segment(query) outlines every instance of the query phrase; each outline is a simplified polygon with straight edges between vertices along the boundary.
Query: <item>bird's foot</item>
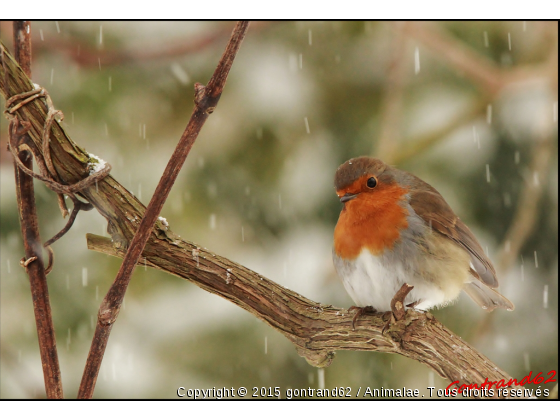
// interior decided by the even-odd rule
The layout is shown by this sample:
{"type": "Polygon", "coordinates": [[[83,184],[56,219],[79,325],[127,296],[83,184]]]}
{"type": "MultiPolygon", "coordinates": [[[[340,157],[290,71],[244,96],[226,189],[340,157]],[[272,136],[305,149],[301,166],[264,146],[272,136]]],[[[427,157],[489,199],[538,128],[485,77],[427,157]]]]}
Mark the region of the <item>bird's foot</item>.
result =
{"type": "Polygon", "coordinates": [[[355,321],[361,316],[365,314],[375,314],[377,311],[371,306],[359,307],[355,306],[351,306],[348,310],[348,312],[352,311],[356,311],[354,316],[352,320],[352,329],[355,330],[355,321]]]}

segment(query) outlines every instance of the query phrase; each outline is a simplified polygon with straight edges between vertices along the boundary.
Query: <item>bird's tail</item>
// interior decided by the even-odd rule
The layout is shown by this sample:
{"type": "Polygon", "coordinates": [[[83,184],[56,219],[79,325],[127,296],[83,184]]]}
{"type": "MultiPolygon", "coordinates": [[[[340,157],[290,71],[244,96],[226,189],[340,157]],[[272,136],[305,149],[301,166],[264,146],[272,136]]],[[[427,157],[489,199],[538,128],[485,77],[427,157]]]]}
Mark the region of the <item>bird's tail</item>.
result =
{"type": "Polygon", "coordinates": [[[470,298],[482,308],[490,312],[497,308],[503,308],[513,312],[515,307],[514,304],[495,290],[487,286],[479,280],[475,280],[465,284],[463,290],[468,294],[470,298]]]}

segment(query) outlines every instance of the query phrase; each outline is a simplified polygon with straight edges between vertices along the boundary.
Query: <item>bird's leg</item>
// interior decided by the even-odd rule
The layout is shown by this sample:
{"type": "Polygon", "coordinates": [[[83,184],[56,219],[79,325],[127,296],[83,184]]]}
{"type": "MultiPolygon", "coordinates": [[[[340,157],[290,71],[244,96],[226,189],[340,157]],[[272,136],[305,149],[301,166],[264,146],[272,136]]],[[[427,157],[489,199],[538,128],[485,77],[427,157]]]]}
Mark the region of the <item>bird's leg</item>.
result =
{"type": "Polygon", "coordinates": [[[377,312],[372,306],[359,307],[357,306],[352,306],[348,309],[349,313],[351,311],[356,311],[356,312],[352,320],[352,329],[355,330],[355,322],[357,318],[365,314],[373,314],[377,312]]]}

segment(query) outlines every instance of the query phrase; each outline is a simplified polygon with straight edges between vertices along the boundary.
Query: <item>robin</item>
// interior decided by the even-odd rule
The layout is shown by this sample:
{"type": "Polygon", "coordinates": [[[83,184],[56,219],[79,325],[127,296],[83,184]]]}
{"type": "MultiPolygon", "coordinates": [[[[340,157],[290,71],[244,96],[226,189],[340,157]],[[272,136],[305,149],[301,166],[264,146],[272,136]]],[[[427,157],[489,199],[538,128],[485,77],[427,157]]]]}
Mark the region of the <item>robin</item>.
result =
{"type": "Polygon", "coordinates": [[[333,259],[335,268],[349,294],[359,307],[371,307],[377,311],[389,311],[392,298],[405,282],[414,287],[404,301],[405,305],[422,310],[444,306],[454,301],[462,289],[483,309],[490,311],[498,307],[513,310],[515,305],[495,290],[498,286],[495,269],[471,231],[456,215],[441,195],[430,185],[410,173],[394,168],[375,158],[360,157],[348,160],[337,169],[334,181],[336,192],[343,205],[334,233],[333,259]]]}

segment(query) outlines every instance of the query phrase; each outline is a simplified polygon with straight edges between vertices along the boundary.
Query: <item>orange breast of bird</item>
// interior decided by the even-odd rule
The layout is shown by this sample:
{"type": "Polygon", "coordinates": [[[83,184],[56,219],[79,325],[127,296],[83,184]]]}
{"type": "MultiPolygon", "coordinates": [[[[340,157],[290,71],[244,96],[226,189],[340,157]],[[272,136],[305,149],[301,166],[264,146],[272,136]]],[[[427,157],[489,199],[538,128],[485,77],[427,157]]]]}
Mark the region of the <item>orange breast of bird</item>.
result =
{"type": "Polygon", "coordinates": [[[400,237],[400,232],[408,227],[407,217],[409,212],[400,204],[408,190],[394,183],[381,185],[372,190],[361,190],[365,182],[361,177],[349,186],[337,192],[340,197],[347,193],[360,193],[357,197],[344,203],[344,207],[340,214],[334,233],[334,252],[340,257],[347,260],[355,260],[365,247],[374,255],[379,255],[388,250],[392,249],[400,237]]]}

